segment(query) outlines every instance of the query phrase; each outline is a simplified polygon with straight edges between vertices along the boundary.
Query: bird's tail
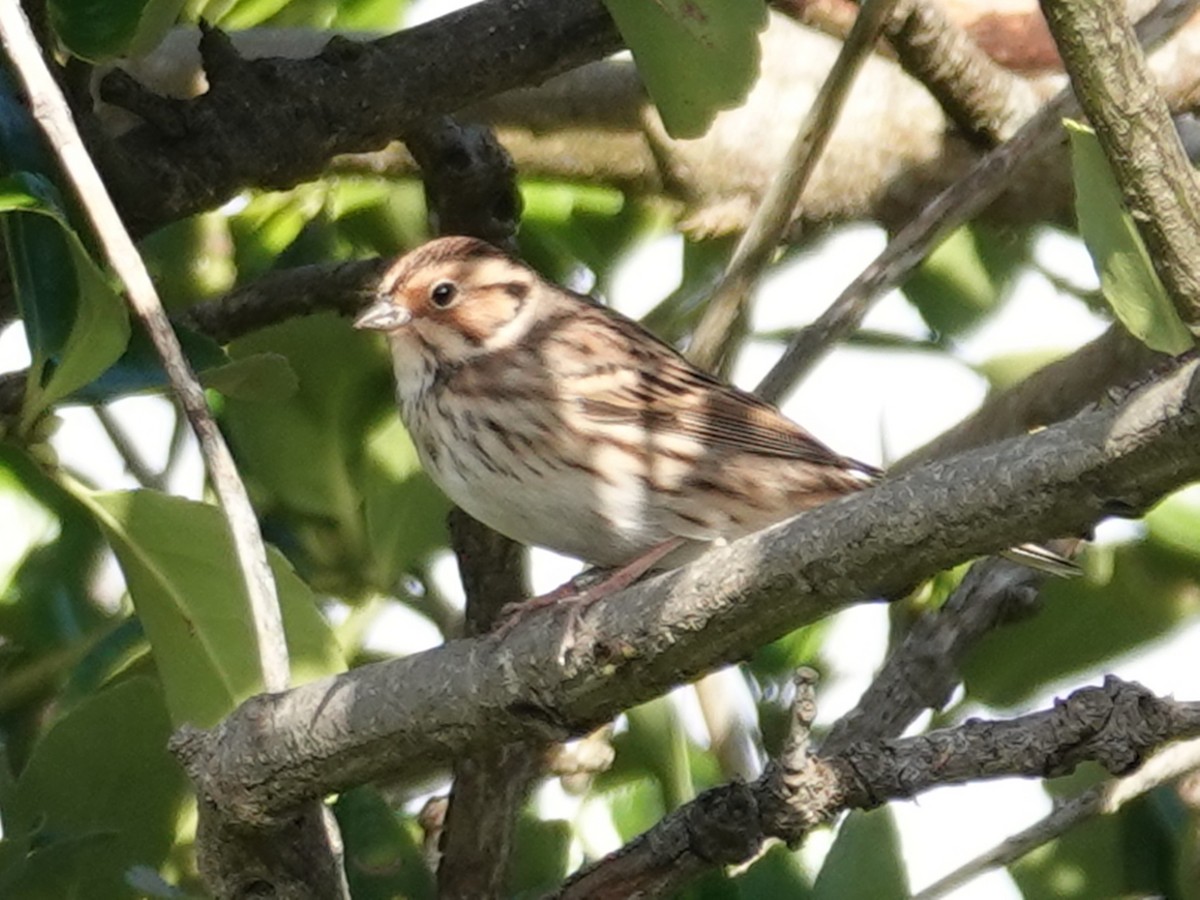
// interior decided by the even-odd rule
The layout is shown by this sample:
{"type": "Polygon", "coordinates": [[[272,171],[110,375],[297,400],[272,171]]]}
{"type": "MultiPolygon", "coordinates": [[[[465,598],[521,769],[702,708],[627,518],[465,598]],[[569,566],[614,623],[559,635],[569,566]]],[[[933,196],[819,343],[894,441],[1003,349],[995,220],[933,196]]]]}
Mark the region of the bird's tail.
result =
{"type": "Polygon", "coordinates": [[[1039,544],[1025,543],[999,554],[1014,562],[1048,574],[1060,577],[1074,577],[1082,574],[1082,569],[1071,560],[1039,544]]]}

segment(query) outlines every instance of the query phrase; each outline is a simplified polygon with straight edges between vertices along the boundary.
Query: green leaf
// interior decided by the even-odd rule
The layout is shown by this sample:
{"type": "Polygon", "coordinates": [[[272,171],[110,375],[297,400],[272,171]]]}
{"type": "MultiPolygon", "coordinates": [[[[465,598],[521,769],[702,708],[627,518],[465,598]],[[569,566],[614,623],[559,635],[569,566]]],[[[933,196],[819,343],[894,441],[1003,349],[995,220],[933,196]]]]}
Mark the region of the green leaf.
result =
{"type": "Polygon", "coordinates": [[[633,55],[639,71],[669,134],[675,138],[701,137],[719,111],[742,104],[758,73],[760,57],[758,34],[767,24],[766,6],[761,0],[652,0],[604,0],[607,7],[633,55]]]}
{"type": "Polygon", "coordinates": [[[785,897],[791,900],[806,900],[811,897],[811,885],[797,854],[781,844],[774,844],[745,870],[736,876],[740,897],[747,898],[785,897]]]}
{"type": "Polygon", "coordinates": [[[220,392],[226,396],[254,402],[281,401],[295,394],[298,389],[299,379],[284,355],[271,353],[263,353],[245,356],[202,373],[201,380],[204,385],[220,392]]]}
{"type": "Polygon", "coordinates": [[[175,22],[186,0],[49,0],[48,9],[51,23],[59,36],[72,53],[90,61],[101,61],[124,55],[138,55],[154,48],[175,22]]]}
{"type": "Polygon", "coordinates": [[[375,786],[362,786],[341,794],[333,808],[345,846],[345,868],[352,896],[357,900],[390,900],[401,897],[411,900],[432,900],[436,895],[434,879],[426,864],[421,846],[410,829],[397,813],[391,809],[375,786]]]}
{"type": "Polygon", "coordinates": [[[813,886],[812,897],[816,900],[869,900],[910,897],[910,893],[900,853],[899,839],[892,813],[887,806],[869,812],[853,811],[843,822],[813,886]]]}
{"type": "Polygon", "coordinates": [[[397,576],[416,567],[434,547],[444,545],[447,501],[420,470],[413,448],[394,411],[392,377],[382,343],[360,335],[338,317],[323,315],[285,323],[236,341],[229,350],[236,360],[251,354],[274,353],[287,357],[300,382],[296,393],[280,403],[249,404],[230,397],[222,416],[243,473],[270,515],[272,526],[314,586],[351,596],[366,590],[393,590],[397,576]]]}
{"type": "Polygon", "coordinates": [[[1011,708],[1059,680],[1102,663],[1159,636],[1196,614],[1195,580],[1200,573],[1198,560],[1172,559],[1149,540],[1110,549],[1100,547],[1089,550],[1087,577],[1049,580],[1042,589],[1042,607],[1037,615],[987,634],[967,659],[963,668],[966,691],[970,700],[999,708],[1011,708]],[[1104,565],[1106,555],[1111,553],[1111,561],[1104,565]]]}
{"type": "Polygon", "coordinates": [[[1090,128],[1069,120],[1065,122],[1070,139],[1079,227],[1099,275],[1103,293],[1117,317],[1132,334],[1153,350],[1177,355],[1192,347],[1195,339],[1177,313],[1154,269],[1145,246],[1130,215],[1125,208],[1121,193],[1098,141],[1090,128]]]}
{"type": "Polygon", "coordinates": [[[315,183],[284,192],[256,194],[245,209],[229,219],[229,229],[235,240],[235,257],[239,278],[243,281],[275,268],[281,255],[297,238],[306,225],[323,210],[328,192],[324,185],[315,183]]]}
{"type": "Polygon", "coordinates": [[[410,438],[396,415],[389,415],[368,434],[361,484],[372,567],[371,582],[382,590],[394,584],[401,574],[412,569],[436,548],[446,543],[447,535],[444,526],[451,504],[423,471],[410,438]]]}
{"type": "Polygon", "coordinates": [[[176,840],[180,817],[191,800],[184,774],[166,748],[172,730],[158,685],[147,677],[130,678],[92,697],[55,723],[39,742],[18,780],[16,800],[11,811],[14,832],[34,835],[23,874],[5,895],[13,898],[84,897],[103,900],[141,896],[125,883],[125,872],[137,864],[160,869],[176,840]]]}
{"type": "Polygon", "coordinates": [[[129,341],[130,329],[125,304],[93,261],[70,225],[52,185],[43,177],[26,172],[17,172],[0,179],[0,212],[11,213],[2,219],[17,296],[26,328],[33,360],[28,379],[22,421],[27,426],[47,407],[92,381],[118,359],[129,341]]]}
{"type": "Polygon", "coordinates": [[[1003,300],[1013,276],[1028,256],[1028,233],[997,229],[972,223],[955,230],[940,243],[903,285],[904,294],[918,310],[931,329],[939,334],[959,334],[979,322],[1003,300]]]}
{"type": "Polygon", "coordinates": [[[994,356],[972,368],[985,377],[993,390],[1002,390],[1017,384],[1024,380],[1037,371],[1065,356],[1071,351],[1067,348],[1039,348],[994,356]]]}
{"type": "MultiPolygon", "coordinates": [[[[223,517],[216,507],[147,490],[101,493],[78,490],[77,495],[91,510],[106,533],[126,579],[130,594],[149,638],[174,722],[210,727],[242,701],[262,690],[256,643],[244,587],[223,517]]],[[[276,551],[269,554],[278,591],[295,681],[309,680],[345,668],[333,635],[318,610],[311,592],[276,551]]]]}
{"type": "MultiPolygon", "coordinates": [[[[1177,859],[1195,843],[1189,836],[1188,814],[1174,787],[1161,787],[1126,804],[1117,814],[1092,818],[1077,825],[1060,838],[1036,849],[1008,868],[1025,900],[1088,900],[1099,897],[1191,897],[1186,888],[1194,888],[1194,880],[1176,875],[1177,859]]],[[[1071,775],[1046,783],[1047,792],[1060,802],[1094,786],[1105,774],[1095,765],[1085,765],[1071,775]]]]}
{"type": "Polygon", "coordinates": [[[568,859],[572,836],[569,824],[561,820],[542,820],[524,813],[518,820],[514,843],[515,851],[505,887],[505,897],[542,897],[560,883],[567,873],[568,859]]]}

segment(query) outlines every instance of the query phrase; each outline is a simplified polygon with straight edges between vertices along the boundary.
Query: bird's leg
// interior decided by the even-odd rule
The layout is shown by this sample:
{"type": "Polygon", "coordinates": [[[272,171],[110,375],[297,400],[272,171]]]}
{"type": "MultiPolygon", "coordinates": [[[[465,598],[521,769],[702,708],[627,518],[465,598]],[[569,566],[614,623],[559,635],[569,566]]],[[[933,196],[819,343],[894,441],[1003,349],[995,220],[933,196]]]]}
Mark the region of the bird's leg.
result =
{"type": "Polygon", "coordinates": [[[683,539],[676,537],[662,542],[626,564],[611,570],[589,569],[551,591],[523,601],[508,604],[501,609],[498,626],[493,632],[502,637],[527,613],[550,606],[570,603],[572,627],[580,614],[597,601],[627,588],[683,544],[683,539]]]}

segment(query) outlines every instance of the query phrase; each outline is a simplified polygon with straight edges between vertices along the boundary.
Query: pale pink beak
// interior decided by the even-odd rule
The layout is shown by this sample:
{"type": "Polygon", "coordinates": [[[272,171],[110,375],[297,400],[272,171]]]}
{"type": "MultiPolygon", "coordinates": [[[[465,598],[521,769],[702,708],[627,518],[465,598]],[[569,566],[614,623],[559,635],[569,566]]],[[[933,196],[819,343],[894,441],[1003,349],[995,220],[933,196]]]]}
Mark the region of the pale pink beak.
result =
{"type": "Polygon", "coordinates": [[[386,331],[395,330],[411,322],[412,316],[407,309],[397,306],[385,298],[380,298],[364,309],[356,318],[353,324],[356,329],[386,331]]]}

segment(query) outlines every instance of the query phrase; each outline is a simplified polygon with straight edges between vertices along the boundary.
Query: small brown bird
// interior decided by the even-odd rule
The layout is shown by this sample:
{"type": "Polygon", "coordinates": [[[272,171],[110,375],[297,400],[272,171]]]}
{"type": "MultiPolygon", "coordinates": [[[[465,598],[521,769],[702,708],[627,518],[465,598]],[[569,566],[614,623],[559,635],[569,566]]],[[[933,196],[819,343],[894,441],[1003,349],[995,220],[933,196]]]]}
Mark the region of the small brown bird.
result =
{"type": "Polygon", "coordinates": [[[769,404],[698,369],[635,322],[582,296],[550,283],[494,246],[473,238],[449,237],[432,241],[400,258],[383,276],[376,300],[356,319],[355,327],[386,332],[392,351],[400,413],[429,475],[457,505],[485,524],[517,541],[550,548],[604,567],[631,567],[634,577],[653,565],[664,569],[688,560],[713,541],[737,538],[869,485],[880,473],[875,468],[835,453],[769,404]]]}

